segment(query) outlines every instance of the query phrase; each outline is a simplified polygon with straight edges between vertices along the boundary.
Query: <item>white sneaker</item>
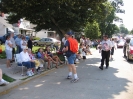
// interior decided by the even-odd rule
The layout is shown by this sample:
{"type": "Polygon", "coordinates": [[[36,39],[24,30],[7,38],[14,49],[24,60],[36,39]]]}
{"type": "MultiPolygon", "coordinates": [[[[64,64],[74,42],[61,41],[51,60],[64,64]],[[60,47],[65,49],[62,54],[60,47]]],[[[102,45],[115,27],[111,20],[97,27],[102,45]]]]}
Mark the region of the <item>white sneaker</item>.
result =
{"type": "Polygon", "coordinates": [[[0,85],[6,85],[10,83],[8,82],[3,79],[0,81],[0,85]]]}
{"type": "Polygon", "coordinates": [[[27,74],[30,78],[32,75],[30,71],[27,71],[27,74]]]}
{"type": "Polygon", "coordinates": [[[32,70],[30,70],[31,75],[33,76],[34,74],[32,70]]]}

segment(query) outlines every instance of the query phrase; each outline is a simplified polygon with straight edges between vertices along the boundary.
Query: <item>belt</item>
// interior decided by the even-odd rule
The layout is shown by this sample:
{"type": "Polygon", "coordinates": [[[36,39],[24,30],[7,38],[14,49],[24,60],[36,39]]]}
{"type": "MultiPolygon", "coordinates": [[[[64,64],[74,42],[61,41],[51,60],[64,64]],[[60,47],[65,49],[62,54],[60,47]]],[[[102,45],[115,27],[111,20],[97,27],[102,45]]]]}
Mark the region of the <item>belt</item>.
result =
{"type": "Polygon", "coordinates": [[[108,51],[105,50],[101,50],[106,52],[109,51],[111,50],[106,50],[108,51]]]}

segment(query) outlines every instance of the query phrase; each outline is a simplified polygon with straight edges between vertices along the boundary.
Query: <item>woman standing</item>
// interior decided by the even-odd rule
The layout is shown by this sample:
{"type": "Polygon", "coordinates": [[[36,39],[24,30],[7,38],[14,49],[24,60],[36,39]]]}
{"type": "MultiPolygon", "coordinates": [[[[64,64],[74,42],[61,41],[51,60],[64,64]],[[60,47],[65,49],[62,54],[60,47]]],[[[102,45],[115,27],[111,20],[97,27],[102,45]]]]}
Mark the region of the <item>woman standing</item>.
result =
{"type": "Polygon", "coordinates": [[[25,38],[25,36],[23,36],[21,42],[20,41],[21,47],[22,51],[23,49],[23,47],[27,47],[27,42],[25,38]]]}
{"type": "Polygon", "coordinates": [[[10,68],[11,66],[10,62],[12,59],[12,49],[13,45],[11,41],[10,40],[10,35],[7,35],[5,45],[5,49],[7,60],[7,68],[10,68]]]}

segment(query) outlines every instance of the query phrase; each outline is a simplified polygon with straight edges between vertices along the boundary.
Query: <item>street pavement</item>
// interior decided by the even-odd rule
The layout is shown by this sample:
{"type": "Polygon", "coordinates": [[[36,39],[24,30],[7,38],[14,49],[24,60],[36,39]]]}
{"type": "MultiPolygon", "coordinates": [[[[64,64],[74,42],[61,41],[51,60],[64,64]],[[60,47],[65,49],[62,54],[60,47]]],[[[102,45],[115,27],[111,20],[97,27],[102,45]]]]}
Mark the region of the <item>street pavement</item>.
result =
{"type": "Polygon", "coordinates": [[[67,66],[62,66],[64,67],[54,70],[54,71],[36,79],[31,81],[12,90],[8,93],[2,96],[0,96],[0,99],[133,99],[133,62],[127,62],[125,58],[123,56],[122,49],[117,49],[115,52],[114,59],[110,62],[110,66],[108,69],[104,69],[103,71],[98,68],[100,65],[100,61],[101,57],[99,52],[98,54],[98,51],[93,52],[93,55],[87,57],[88,59],[84,61],[82,59],[79,64],[76,65],[79,78],[80,78],[78,82],[76,83],[71,83],[70,80],[65,79],[68,73],[67,66]]]}

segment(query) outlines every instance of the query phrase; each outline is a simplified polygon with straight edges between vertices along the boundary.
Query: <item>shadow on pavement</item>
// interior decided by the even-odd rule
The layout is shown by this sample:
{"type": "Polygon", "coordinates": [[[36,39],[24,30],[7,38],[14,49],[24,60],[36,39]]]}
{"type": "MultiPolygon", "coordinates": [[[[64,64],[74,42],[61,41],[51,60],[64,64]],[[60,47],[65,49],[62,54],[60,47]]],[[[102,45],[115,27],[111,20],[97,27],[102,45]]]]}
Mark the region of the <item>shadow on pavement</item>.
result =
{"type": "MultiPolygon", "coordinates": [[[[122,94],[120,93],[126,92],[128,91],[127,87],[129,87],[129,83],[133,83],[127,79],[121,77],[116,74],[119,74],[119,70],[118,69],[113,67],[109,67],[108,69],[104,69],[103,71],[98,68],[98,66],[100,62],[100,58],[92,58],[84,61],[82,61],[78,64],[76,65],[77,67],[78,74],[80,79],[78,83],[72,84],[67,80],[65,80],[65,77],[67,73],[67,67],[64,67],[59,69],[54,72],[51,73],[44,77],[41,77],[23,86],[21,86],[10,93],[7,96],[5,95],[1,97],[0,98],[1,99],[7,99],[7,97],[10,99],[115,99],[113,98],[119,99],[123,99],[121,98],[116,98],[118,97],[122,94]]],[[[129,98],[128,98],[126,99],[131,99],[129,98]]]]}

